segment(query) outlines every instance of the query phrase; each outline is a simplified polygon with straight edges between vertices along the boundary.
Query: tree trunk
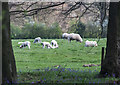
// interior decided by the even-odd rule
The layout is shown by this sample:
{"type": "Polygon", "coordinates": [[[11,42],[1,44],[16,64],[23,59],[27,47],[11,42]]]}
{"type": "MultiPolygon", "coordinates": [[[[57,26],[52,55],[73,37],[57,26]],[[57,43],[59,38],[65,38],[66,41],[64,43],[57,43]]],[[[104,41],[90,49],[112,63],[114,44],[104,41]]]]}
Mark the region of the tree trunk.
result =
{"type": "MultiPolygon", "coordinates": [[[[101,65],[101,70],[100,74],[104,75],[108,75],[118,77],[120,76],[120,63],[119,65],[120,61],[118,64],[118,54],[120,58],[120,56],[118,50],[118,42],[120,42],[120,12],[119,14],[120,10],[119,12],[120,8],[120,1],[119,3],[117,2],[111,2],[110,4],[109,19],[108,27],[107,32],[107,43],[106,52],[105,59],[102,66],[101,65]]],[[[120,47],[120,44],[119,45],[120,47]]]]}
{"type": "Polygon", "coordinates": [[[120,1],[119,3],[118,10],[119,8],[118,12],[117,25],[117,30],[118,28],[117,33],[117,48],[118,52],[117,50],[118,56],[117,54],[118,58],[117,56],[118,60],[117,63],[118,61],[118,66],[119,78],[120,76],[120,1]]]}
{"type": "Polygon", "coordinates": [[[10,83],[15,82],[17,77],[15,76],[17,76],[16,69],[15,59],[14,56],[11,42],[10,29],[10,18],[9,14],[8,3],[6,2],[7,3],[2,3],[2,83],[8,83],[9,82],[10,83]]]}

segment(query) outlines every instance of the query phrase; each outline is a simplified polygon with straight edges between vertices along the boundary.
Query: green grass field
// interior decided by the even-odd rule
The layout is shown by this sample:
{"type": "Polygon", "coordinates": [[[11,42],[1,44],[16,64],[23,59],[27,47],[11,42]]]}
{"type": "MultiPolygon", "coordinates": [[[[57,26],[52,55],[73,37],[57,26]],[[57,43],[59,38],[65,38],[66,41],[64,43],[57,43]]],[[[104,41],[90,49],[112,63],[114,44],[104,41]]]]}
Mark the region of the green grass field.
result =
{"type": "MultiPolygon", "coordinates": [[[[65,83],[94,83],[108,82],[115,79],[116,78],[96,78],[96,75],[99,74],[100,68],[102,67],[98,66],[88,67],[83,67],[84,64],[100,64],[101,62],[101,49],[102,47],[106,47],[106,39],[104,38],[99,40],[98,47],[85,47],[85,41],[88,40],[93,40],[97,41],[99,39],[88,38],[90,39],[83,39],[85,40],[81,43],[74,41],[73,41],[70,43],[69,44],[67,40],[59,39],[54,39],[58,42],[59,48],[55,49],[46,49],[48,48],[43,49],[41,44],[34,44],[33,41],[35,40],[31,39],[18,39],[12,40],[12,43],[15,57],[17,69],[18,77],[18,82],[21,83],[26,83],[24,82],[31,83],[46,83],[44,82],[49,83],[53,82],[54,83],[58,82],[65,83]],[[23,41],[27,41],[27,40],[31,42],[31,49],[28,49],[28,47],[25,48],[20,50],[18,42],[23,41]],[[60,65],[60,67],[55,67],[56,65],[60,65]]],[[[51,42],[52,39],[44,39],[41,41],[46,41],[51,42]]]]}

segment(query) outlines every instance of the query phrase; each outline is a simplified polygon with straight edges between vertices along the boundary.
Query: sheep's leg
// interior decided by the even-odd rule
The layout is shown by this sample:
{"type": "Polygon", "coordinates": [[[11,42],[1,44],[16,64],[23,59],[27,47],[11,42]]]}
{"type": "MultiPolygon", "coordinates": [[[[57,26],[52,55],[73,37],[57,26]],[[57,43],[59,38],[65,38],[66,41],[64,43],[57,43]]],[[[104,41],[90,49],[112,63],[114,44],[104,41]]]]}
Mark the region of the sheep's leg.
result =
{"type": "Polygon", "coordinates": [[[58,48],[58,44],[56,44],[56,48],[58,48]]]}
{"type": "Polygon", "coordinates": [[[36,41],[35,39],[33,43],[36,43],[36,41]]]}
{"type": "Polygon", "coordinates": [[[38,43],[41,43],[40,39],[39,41],[38,39],[38,43]]]}
{"type": "Polygon", "coordinates": [[[21,48],[22,46],[23,45],[18,46],[21,48]]]}
{"type": "Polygon", "coordinates": [[[53,44],[53,47],[56,47],[56,44],[53,44]]]}
{"type": "Polygon", "coordinates": [[[52,47],[49,45],[47,45],[47,48],[50,49],[52,47]]]}
{"type": "Polygon", "coordinates": [[[43,48],[45,48],[45,45],[43,43],[43,48]]]}
{"type": "Polygon", "coordinates": [[[24,45],[22,45],[21,46],[24,50],[24,45]]]}
{"type": "Polygon", "coordinates": [[[47,48],[50,49],[49,45],[47,48]]]}
{"type": "Polygon", "coordinates": [[[23,46],[25,49],[27,45],[23,45],[23,46]]]}
{"type": "Polygon", "coordinates": [[[54,47],[54,43],[53,46],[53,47],[51,46],[53,45],[49,45],[49,48],[55,48],[54,47]]]}
{"type": "Polygon", "coordinates": [[[28,45],[29,50],[30,49],[30,45],[28,45]]]}
{"type": "Polygon", "coordinates": [[[68,43],[71,42],[70,38],[68,36],[68,43]]]}
{"type": "Polygon", "coordinates": [[[56,48],[57,44],[52,45],[56,48]]]}
{"type": "Polygon", "coordinates": [[[47,44],[47,48],[50,48],[48,46],[47,44]]]}

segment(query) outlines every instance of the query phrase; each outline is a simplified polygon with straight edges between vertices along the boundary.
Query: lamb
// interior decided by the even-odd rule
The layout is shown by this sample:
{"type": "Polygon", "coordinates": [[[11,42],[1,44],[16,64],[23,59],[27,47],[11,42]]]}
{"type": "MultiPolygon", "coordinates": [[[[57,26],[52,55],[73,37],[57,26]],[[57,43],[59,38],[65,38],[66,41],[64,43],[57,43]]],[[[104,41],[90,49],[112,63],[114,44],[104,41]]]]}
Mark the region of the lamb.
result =
{"type": "Polygon", "coordinates": [[[28,46],[29,50],[30,48],[31,43],[28,41],[24,41],[26,42],[18,42],[18,44],[22,44],[20,46],[20,48],[24,48],[24,47],[28,46]]]}
{"type": "Polygon", "coordinates": [[[71,40],[75,40],[80,42],[81,44],[83,40],[79,34],[71,33],[67,35],[68,42],[69,40],[71,43],[71,40]]]}
{"type": "Polygon", "coordinates": [[[51,42],[51,46],[52,44],[54,48],[58,48],[58,46],[57,41],[53,40],[51,42]]]}
{"type": "Polygon", "coordinates": [[[42,38],[39,37],[35,38],[35,39],[33,43],[41,43],[41,39],[42,38]]]}
{"type": "Polygon", "coordinates": [[[88,39],[85,43],[85,47],[92,47],[96,46],[97,47],[98,46],[96,41],[88,41],[88,39]]]}
{"type": "Polygon", "coordinates": [[[48,49],[51,48],[55,49],[54,48],[56,47],[52,47],[52,45],[48,42],[41,42],[41,43],[43,46],[44,49],[46,45],[48,49]]]}

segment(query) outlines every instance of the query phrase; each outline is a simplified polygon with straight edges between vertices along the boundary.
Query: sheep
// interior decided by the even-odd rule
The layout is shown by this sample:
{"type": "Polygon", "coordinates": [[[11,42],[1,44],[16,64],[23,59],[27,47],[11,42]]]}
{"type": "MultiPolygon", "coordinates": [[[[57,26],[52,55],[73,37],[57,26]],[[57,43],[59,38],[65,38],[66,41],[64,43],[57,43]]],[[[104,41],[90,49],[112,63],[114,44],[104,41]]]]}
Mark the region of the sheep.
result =
{"type": "Polygon", "coordinates": [[[58,48],[58,46],[57,41],[53,40],[51,42],[51,46],[52,44],[54,48],[58,48]]]}
{"type": "Polygon", "coordinates": [[[56,47],[52,47],[52,45],[48,42],[41,42],[41,43],[43,46],[44,49],[46,45],[48,49],[51,48],[55,49],[54,48],[56,47]]]}
{"type": "Polygon", "coordinates": [[[85,43],[85,47],[92,47],[96,46],[97,47],[98,46],[96,41],[88,41],[88,39],[85,43]]]}
{"type": "MultiPolygon", "coordinates": [[[[67,34],[69,33],[63,33],[62,36],[62,38],[68,39],[69,34],[67,34]]],[[[74,34],[75,33],[70,33],[70,34],[74,34]]]]}
{"type": "Polygon", "coordinates": [[[71,33],[67,35],[68,42],[69,40],[71,43],[71,40],[75,40],[80,42],[81,44],[83,40],[79,34],[71,33]]]}
{"type": "Polygon", "coordinates": [[[39,37],[35,38],[35,39],[33,43],[41,43],[41,39],[42,38],[39,37]]]}
{"type": "Polygon", "coordinates": [[[20,46],[20,48],[24,48],[24,47],[28,46],[29,50],[30,48],[31,43],[28,41],[24,41],[26,42],[18,42],[18,44],[22,44],[20,46]]]}

